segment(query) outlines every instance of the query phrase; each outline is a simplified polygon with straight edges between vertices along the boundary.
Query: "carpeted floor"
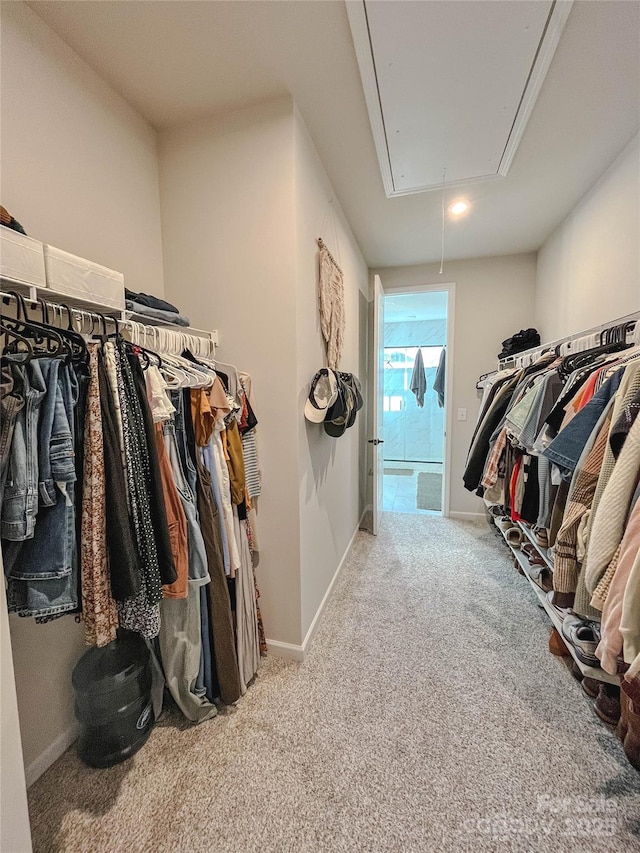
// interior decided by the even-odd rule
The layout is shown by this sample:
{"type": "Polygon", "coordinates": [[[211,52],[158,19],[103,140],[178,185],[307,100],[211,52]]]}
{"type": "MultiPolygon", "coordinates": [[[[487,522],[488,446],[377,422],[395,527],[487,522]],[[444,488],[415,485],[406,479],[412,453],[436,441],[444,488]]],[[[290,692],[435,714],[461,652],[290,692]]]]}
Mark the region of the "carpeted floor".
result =
{"type": "Polygon", "coordinates": [[[600,723],[563,662],[547,652],[548,623],[526,581],[514,571],[507,553],[486,525],[425,516],[386,514],[377,540],[360,532],[304,664],[270,658],[239,707],[197,727],[187,726],[176,713],[157,726],[145,748],[129,762],[106,771],[89,770],[69,750],[29,791],[35,851],[122,851],[201,851],[275,853],[347,851],[427,851],[537,851],[610,853],[640,849],[640,811],[640,775],[628,765],[617,739],[600,723]]]}

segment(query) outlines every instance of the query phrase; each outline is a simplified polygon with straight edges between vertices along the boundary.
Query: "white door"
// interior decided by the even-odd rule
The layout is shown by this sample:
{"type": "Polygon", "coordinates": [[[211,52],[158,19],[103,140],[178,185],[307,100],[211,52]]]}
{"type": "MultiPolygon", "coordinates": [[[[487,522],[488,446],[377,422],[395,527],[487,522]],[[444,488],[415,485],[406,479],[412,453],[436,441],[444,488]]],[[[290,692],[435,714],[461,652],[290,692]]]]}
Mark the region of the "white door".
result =
{"type": "Polygon", "coordinates": [[[384,378],[384,292],[380,276],[374,275],[373,335],[373,385],[375,396],[373,411],[372,433],[368,442],[372,445],[373,499],[373,516],[372,520],[373,534],[377,536],[383,503],[383,477],[384,473],[383,432],[384,378]]]}

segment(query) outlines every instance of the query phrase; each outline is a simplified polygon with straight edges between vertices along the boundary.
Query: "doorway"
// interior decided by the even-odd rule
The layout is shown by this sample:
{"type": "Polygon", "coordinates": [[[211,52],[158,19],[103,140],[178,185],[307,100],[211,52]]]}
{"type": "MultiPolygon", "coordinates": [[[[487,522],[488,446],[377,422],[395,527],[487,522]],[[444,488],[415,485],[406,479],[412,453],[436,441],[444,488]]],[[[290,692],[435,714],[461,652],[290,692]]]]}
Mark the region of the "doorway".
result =
{"type": "Polygon", "coordinates": [[[445,506],[446,423],[445,388],[450,289],[429,288],[411,292],[384,295],[383,388],[382,420],[384,440],[383,511],[441,515],[445,506]]]}

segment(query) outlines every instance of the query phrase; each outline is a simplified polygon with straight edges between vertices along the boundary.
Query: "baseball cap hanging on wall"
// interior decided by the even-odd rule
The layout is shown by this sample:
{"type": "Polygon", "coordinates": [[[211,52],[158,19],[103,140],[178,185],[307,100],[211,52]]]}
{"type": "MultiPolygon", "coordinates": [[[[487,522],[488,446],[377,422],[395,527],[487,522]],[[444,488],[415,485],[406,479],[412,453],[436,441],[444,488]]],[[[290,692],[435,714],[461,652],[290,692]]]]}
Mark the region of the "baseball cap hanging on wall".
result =
{"type": "Polygon", "coordinates": [[[313,377],[304,410],[305,418],[312,423],[323,424],[325,432],[331,437],[338,438],[355,423],[357,412],[364,406],[360,383],[357,377],[350,373],[334,371],[328,368],[322,368],[313,377]]]}
{"type": "Polygon", "coordinates": [[[310,422],[317,423],[322,423],[325,419],[328,410],[334,403],[338,396],[338,382],[337,377],[334,371],[327,368],[323,368],[317,372],[313,378],[304,410],[305,416],[310,422]]]}

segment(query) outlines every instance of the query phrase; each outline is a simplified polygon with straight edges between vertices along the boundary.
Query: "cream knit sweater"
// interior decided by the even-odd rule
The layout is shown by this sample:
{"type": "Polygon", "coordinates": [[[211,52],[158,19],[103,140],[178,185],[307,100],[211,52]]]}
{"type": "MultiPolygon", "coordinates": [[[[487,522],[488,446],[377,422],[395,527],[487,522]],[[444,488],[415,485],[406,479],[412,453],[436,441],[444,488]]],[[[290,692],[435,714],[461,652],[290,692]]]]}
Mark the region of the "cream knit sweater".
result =
{"type": "Polygon", "coordinates": [[[601,497],[595,516],[592,511],[592,524],[585,564],[585,584],[590,593],[594,591],[612,559],[623,537],[625,523],[631,501],[638,479],[640,468],[640,417],[631,427],[617,461],[601,497]]]}

